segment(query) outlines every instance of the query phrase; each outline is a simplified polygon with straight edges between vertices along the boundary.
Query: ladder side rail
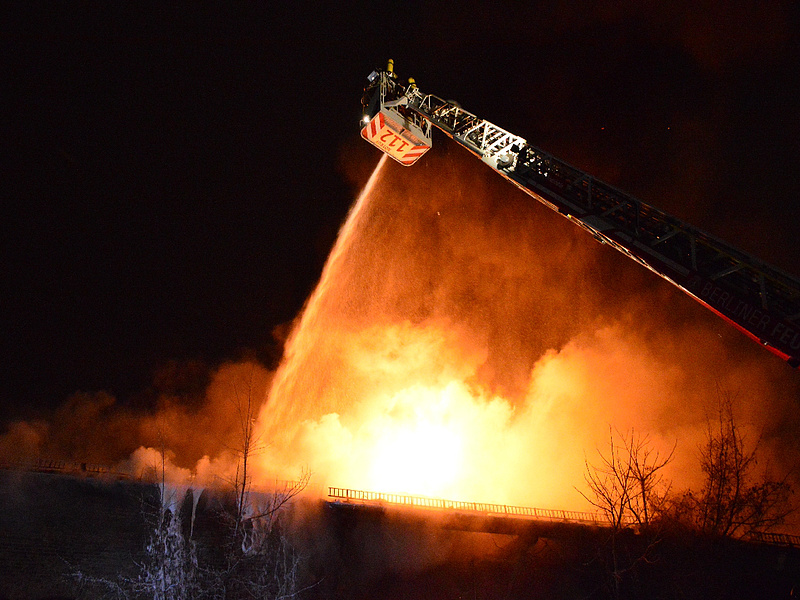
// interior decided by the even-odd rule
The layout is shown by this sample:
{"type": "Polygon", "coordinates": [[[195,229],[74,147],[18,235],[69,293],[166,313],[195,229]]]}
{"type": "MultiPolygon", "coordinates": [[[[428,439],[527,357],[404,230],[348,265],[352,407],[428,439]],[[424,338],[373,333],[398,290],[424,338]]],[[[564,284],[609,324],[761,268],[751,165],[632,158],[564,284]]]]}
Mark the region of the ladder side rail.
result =
{"type": "Polygon", "coordinates": [[[408,106],[534,198],[562,214],[587,231],[599,241],[608,244],[680,288],[797,367],[800,362],[800,279],[767,264],[737,248],[613,187],[529,144],[524,139],[466,111],[456,104],[431,95],[425,95],[415,88],[408,95],[408,106]]]}
{"type": "MultiPolygon", "coordinates": [[[[767,294],[787,297],[791,300],[800,301],[800,279],[773,267],[713,236],[701,231],[654,207],[637,199],[527,143],[524,139],[466,111],[456,104],[430,94],[423,94],[416,87],[406,91],[409,101],[409,106],[451,137],[455,138],[481,157],[513,151],[514,146],[519,145],[515,154],[516,170],[531,169],[544,178],[550,176],[557,185],[568,186],[569,198],[585,211],[596,210],[601,213],[610,209],[609,203],[619,204],[624,208],[612,222],[617,227],[638,238],[652,236],[661,228],[663,235],[670,233],[669,227],[684,232],[710,249],[729,256],[763,278],[775,288],[767,294]],[[524,147],[531,157],[521,156],[520,151],[524,147]],[[477,134],[481,127],[485,128],[483,137],[477,134]]],[[[394,92],[402,91],[402,86],[390,80],[394,92]]],[[[794,313],[787,316],[797,318],[794,313]]]]}
{"type": "Polygon", "coordinates": [[[767,347],[795,367],[800,366],[800,280],[768,265],[758,259],[647,204],[638,202],[616,189],[595,179],[564,176],[577,171],[551,157],[539,154],[527,163],[523,163],[523,175],[517,170],[497,170],[527,192],[589,231],[599,241],[609,244],[674,284],[729,321],[749,336],[767,347]],[[592,187],[592,196],[576,194],[569,182],[578,182],[578,189],[592,187]]]}
{"type": "MultiPolygon", "coordinates": [[[[630,234],[641,235],[648,226],[653,231],[652,225],[656,224],[662,228],[667,227],[692,234],[706,246],[720,253],[729,255],[739,262],[745,264],[754,271],[762,274],[783,292],[776,292],[793,297],[800,297],[800,279],[763,262],[757,258],[732,246],[723,240],[695,228],[670,215],[619,190],[533,147],[529,147],[533,154],[526,164],[520,166],[517,170],[532,172],[540,177],[555,177],[549,188],[558,194],[570,195],[570,200],[588,211],[594,210],[601,213],[610,208],[609,202],[626,203],[637,209],[631,222],[639,220],[639,228],[628,227],[630,234]],[[589,188],[592,193],[590,197],[587,191],[589,188]],[[565,193],[564,186],[568,186],[565,193]]],[[[620,218],[614,223],[619,226],[624,224],[620,218]]]]}
{"type": "Polygon", "coordinates": [[[701,231],[654,207],[638,200],[537,150],[537,155],[522,168],[523,173],[534,173],[534,180],[540,183],[542,179],[550,182],[544,186],[550,193],[563,197],[586,212],[576,211],[576,216],[591,216],[600,234],[605,230],[616,230],[634,239],[647,241],[649,254],[657,253],[691,271],[698,271],[703,275],[719,279],[724,270],[727,281],[736,280],[733,291],[759,297],[762,308],[773,309],[782,317],[794,321],[800,320],[800,280],[775,268],[713,236],[701,231]],[[696,254],[702,254],[704,261],[698,263],[696,254]],[[693,253],[688,250],[693,244],[695,248],[693,253]],[[591,198],[586,192],[591,187],[591,198]],[[683,235],[675,239],[676,232],[683,235]]]}
{"type": "MultiPolygon", "coordinates": [[[[567,192],[572,192],[570,200],[577,201],[586,210],[596,210],[601,213],[610,208],[609,202],[626,203],[642,210],[636,213],[640,219],[648,219],[652,222],[692,233],[702,239],[707,246],[716,248],[720,252],[727,254],[755,269],[784,287],[800,292],[800,279],[767,264],[720,239],[699,230],[666,213],[623,192],[606,183],[591,176],[533,147],[528,147],[535,153],[525,166],[545,177],[555,175],[557,183],[550,185],[556,193],[563,193],[563,186],[569,186],[567,192]],[[592,190],[591,201],[586,190],[590,186],[592,190]]],[[[630,233],[636,233],[636,228],[630,228],[630,233]]],[[[646,227],[647,223],[642,222],[640,227],[646,227]]],[[[622,225],[622,221],[617,221],[616,225],[622,225]]]]}

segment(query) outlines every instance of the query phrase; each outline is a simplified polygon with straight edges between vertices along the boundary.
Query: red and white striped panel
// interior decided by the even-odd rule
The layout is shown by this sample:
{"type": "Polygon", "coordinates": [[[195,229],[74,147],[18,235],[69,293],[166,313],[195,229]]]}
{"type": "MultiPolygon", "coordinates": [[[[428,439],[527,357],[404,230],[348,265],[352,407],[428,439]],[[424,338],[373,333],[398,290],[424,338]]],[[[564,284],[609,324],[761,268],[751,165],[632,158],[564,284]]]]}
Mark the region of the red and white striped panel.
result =
{"type": "Polygon", "coordinates": [[[384,117],[382,113],[378,113],[375,118],[370,121],[365,128],[369,130],[369,135],[364,137],[369,140],[376,137],[379,130],[383,129],[385,125],[384,117]]]}
{"type": "Polygon", "coordinates": [[[420,145],[416,138],[407,137],[397,131],[400,127],[390,127],[383,113],[379,113],[361,129],[362,137],[403,165],[409,166],[418,160],[430,147],[429,145],[420,145]]]}

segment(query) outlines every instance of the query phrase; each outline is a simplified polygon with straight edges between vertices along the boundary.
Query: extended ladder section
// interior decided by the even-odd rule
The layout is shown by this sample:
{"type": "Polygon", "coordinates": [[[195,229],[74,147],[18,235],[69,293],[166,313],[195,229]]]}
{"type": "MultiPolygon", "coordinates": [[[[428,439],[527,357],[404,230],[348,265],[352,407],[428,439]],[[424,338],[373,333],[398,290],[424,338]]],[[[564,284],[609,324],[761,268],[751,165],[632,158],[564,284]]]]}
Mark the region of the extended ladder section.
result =
{"type": "MultiPolygon", "coordinates": [[[[715,237],[700,230],[613,187],[529,144],[526,140],[464,110],[454,102],[421,93],[414,83],[404,87],[396,83],[392,74],[392,85],[383,88],[391,91],[382,101],[419,115],[477,156],[486,164],[533,197],[589,232],[596,240],[611,246],[672,283],[796,368],[800,365],[800,279],[771,266],[715,237]]],[[[382,70],[378,77],[389,77],[382,70]]]]}

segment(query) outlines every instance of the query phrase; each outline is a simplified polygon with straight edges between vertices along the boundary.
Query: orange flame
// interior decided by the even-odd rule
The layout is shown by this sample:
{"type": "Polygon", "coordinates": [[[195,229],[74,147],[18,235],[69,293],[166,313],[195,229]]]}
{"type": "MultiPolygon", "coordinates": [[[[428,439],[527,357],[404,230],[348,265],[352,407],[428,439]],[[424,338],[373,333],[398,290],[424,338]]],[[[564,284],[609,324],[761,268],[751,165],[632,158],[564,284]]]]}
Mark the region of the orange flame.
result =
{"type": "MultiPolygon", "coordinates": [[[[676,439],[697,438],[713,384],[737,386],[760,372],[763,382],[774,378],[770,365],[754,367],[749,355],[716,344],[695,306],[661,283],[655,283],[639,268],[608,252],[525,197],[511,194],[504,182],[490,183],[477,171],[434,156],[422,161],[414,177],[382,159],[343,228],[320,281],[293,332],[258,424],[261,436],[271,444],[259,467],[269,473],[308,467],[321,485],[512,504],[581,509],[587,505],[574,488],[583,486],[585,460],[607,441],[608,426],[649,432],[655,445],[668,451],[676,439]]],[[[680,446],[674,466],[684,485],[696,485],[695,442],[680,446]]]]}

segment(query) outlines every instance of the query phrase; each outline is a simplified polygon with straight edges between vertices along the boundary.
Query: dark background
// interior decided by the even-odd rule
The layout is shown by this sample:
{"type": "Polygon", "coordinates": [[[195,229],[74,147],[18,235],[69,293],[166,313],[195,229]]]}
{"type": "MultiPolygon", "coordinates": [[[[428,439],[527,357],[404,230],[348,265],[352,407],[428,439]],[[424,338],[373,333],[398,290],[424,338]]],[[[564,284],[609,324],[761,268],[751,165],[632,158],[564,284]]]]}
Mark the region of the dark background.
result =
{"type": "Polygon", "coordinates": [[[501,9],[478,3],[267,3],[15,3],[1,26],[3,99],[2,253],[0,421],[33,416],[56,406],[73,392],[105,390],[134,405],[169,364],[207,366],[253,354],[269,363],[280,355],[280,340],[315,283],[347,209],[380,154],[358,138],[361,90],[370,71],[393,57],[400,77],[414,76],[423,91],[459,101],[466,108],[571,163],[794,274],[800,274],[800,204],[795,183],[800,164],[800,97],[795,90],[800,62],[798,7],[792,2],[672,2],[640,8],[640,3],[504,3],[501,9]]]}

